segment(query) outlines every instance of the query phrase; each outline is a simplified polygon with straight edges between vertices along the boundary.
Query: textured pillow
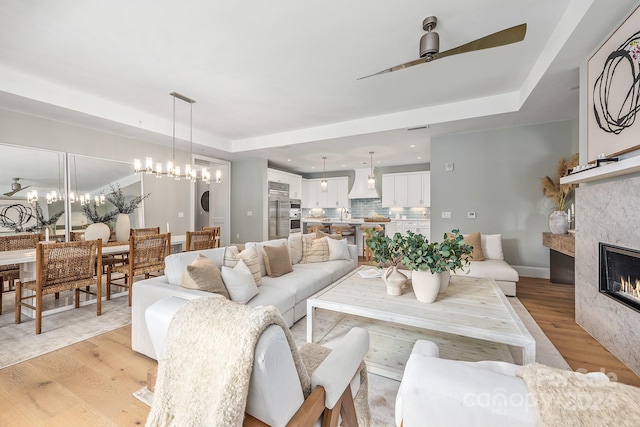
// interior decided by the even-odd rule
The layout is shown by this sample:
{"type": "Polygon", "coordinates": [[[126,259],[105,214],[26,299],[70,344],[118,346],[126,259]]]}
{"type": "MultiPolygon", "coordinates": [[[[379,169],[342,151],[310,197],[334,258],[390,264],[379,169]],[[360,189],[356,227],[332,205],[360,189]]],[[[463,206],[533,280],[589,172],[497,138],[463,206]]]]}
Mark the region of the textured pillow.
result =
{"type": "Polygon", "coordinates": [[[470,260],[475,261],[483,261],[485,258],[482,249],[481,239],[481,235],[480,231],[475,233],[468,234],[463,237],[465,243],[469,245],[473,246],[473,250],[469,258],[470,260]]]}
{"type": "Polygon", "coordinates": [[[262,285],[262,277],[260,264],[260,260],[255,247],[249,247],[239,253],[237,247],[231,246],[225,250],[224,261],[224,266],[231,267],[235,267],[239,260],[243,260],[252,273],[256,285],[258,286],[262,285]]]}
{"type": "Polygon", "coordinates": [[[336,260],[350,260],[350,258],[346,239],[339,240],[331,239],[327,239],[328,246],[329,252],[329,261],[336,260]]]}
{"type": "Polygon", "coordinates": [[[288,239],[284,238],[280,239],[276,239],[262,242],[247,242],[245,248],[254,247],[258,256],[260,262],[261,276],[266,276],[267,272],[263,257],[263,252],[262,248],[265,246],[274,246],[279,245],[283,243],[287,243],[288,239]]]}
{"type": "Polygon", "coordinates": [[[303,237],[303,257],[300,263],[309,263],[324,262],[329,260],[329,251],[327,242],[328,238],[324,237],[319,239],[312,239],[307,237],[303,237]]]}
{"type": "Polygon", "coordinates": [[[210,259],[200,253],[197,258],[189,265],[187,265],[182,278],[182,285],[184,288],[201,290],[203,291],[221,294],[228,299],[230,295],[225,287],[219,268],[210,259]]]}
{"type": "Polygon", "coordinates": [[[233,268],[225,266],[222,267],[221,275],[232,301],[242,304],[246,303],[252,298],[259,293],[258,289],[254,281],[252,273],[243,260],[239,260],[233,268]]]}
{"type": "Polygon", "coordinates": [[[317,239],[321,238],[326,237],[337,240],[340,240],[344,238],[341,235],[337,234],[329,234],[324,232],[320,230],[317,230],[316,233],[316,237],[317,239]]]}
{"type": "Polygon", "coordinates": [[[266,267],[267,273],[270,277],[278,277],[293,271],[291,261],[290,259],[288,246],[284,243],[277,246],[263,246],[263,255],[266,267]]]}
{"type": "Polygon", "coordinates": [[[501,241],[501,234],[490,234],[492,235],[481,234],[481,239],[483,254],[486,259],[504,260],[504,256],[501,241]]]}

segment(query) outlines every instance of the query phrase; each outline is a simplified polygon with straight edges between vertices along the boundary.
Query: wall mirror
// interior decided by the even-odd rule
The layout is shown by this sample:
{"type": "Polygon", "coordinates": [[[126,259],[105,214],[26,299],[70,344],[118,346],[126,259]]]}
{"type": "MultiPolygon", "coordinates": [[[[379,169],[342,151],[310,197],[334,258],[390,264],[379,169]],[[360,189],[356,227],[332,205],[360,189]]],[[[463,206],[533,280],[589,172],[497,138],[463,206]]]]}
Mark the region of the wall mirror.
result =
{"type": "MultiPolygon", "coordinates": [[[[106,197],[118,186],[121,190],[127,203],[135,197],[142,195],[142,181],[140,175],[134,173],[133,163],[124,162],[74,154],[68,154],[69,171],[69,197],[71,232],[80,233],[93,222],[87,216],[83,204],[88,204],[91,210],[101,216],[117,209],[106,197]]],[[[143,227],[143,204],[135,212],[129,215],[131,228],[143,227]]],[[[107,223],[113,231],[115,225],[115,219],[107,223]]],[[[112,233],[111,240],[115,239],[112,233]]]]}
{"type": "Polygon", "coordinates": [[[65,208],[64,197],[65,153],[34,148],[0,143],[0,234],[13,234],[25,232],[37,232],[49,234],[51,239],[64,240],[65,236],[65,208]]]}

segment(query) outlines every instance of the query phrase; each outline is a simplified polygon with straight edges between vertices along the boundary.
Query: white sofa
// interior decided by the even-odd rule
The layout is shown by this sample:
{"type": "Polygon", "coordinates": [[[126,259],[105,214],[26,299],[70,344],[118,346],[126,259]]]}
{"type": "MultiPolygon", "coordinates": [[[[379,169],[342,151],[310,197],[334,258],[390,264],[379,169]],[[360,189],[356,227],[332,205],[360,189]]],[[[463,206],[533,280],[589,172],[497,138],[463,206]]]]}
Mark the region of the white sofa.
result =
{"type": "Polygon", "coordinates": [[[452,274],[483,278],[493,279],[506,296],[516,296],[516,283],[519,279],[518,272],[505,261],[502,247],[501,234],[481,234],[481,241],[482,249],[485,261],[470,261],[470,266],[466,267],[461,271],[457,271],[452,274]]]}
{"type": "MultiPolygon", "coordinates": [[[[306,299],[348,273],[357,267],[357,246],[348,245],[350,259],[305,264],[297,263],[293,265],[293,272],[274,278],[266,276],[266,268],[262,265],[263,283],[258,289],[259,293],[248,302],[249,306],[272,305],[278,309],[289,326],[306,315],[306,299]]],[[[225,248],[217,248],[207,250],[186,252],[169,255],[165,260],[165,275],[135,282],[132,291],[132,349],[156,360],[156,354],[149,333],[145,316],[145,311],[149,306],[166,297],[175,297],[187,300],[212,296],[209,292],[181,287],[182,276],[187,266],[196,259],[201,252],[221,268],[224,256],[225,248]]],[[[288,241],[286,238],[264,242],[247,242],[245,248],[255,246],[263,265],[262,246],[279,244],[288,241]]]]}

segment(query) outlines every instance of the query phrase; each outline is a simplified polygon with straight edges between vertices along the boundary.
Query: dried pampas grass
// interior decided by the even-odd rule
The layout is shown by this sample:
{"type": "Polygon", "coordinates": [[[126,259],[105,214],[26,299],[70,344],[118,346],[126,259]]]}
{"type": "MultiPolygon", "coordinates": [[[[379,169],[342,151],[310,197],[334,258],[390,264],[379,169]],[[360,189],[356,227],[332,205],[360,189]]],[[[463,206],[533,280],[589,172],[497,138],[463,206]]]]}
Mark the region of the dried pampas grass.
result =
{"type": "Polygon", "coordinates": [[[578,165],[579,157],[578,153],[574,153],[568,160],[563,157],[559,160],[556,169],[556,178],[552,179],[548,175],[540,179],[542,186],[543,195],[550,199],[554,204],[555,210],[565,210],[565,203],[572,194],[576,184],[560,184],[560,178],[568,175],[571,169],[578,165]]]}

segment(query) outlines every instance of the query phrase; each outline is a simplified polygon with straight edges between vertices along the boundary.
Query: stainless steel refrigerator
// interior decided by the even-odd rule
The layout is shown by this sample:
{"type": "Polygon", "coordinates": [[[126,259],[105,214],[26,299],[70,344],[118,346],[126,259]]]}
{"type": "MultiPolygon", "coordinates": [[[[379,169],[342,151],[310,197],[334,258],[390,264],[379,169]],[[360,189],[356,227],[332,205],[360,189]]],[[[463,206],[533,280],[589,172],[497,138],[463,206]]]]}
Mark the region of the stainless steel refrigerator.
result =
{"type": "Polygon", "coordinates": [[[269,227],[268,225],[269,240],[288,237],[290,224],[289,217],[291,206],[289,196],[289,184],[277,182],[269,181],[269,198],[268,202],[269,212],[269,227]]]}

